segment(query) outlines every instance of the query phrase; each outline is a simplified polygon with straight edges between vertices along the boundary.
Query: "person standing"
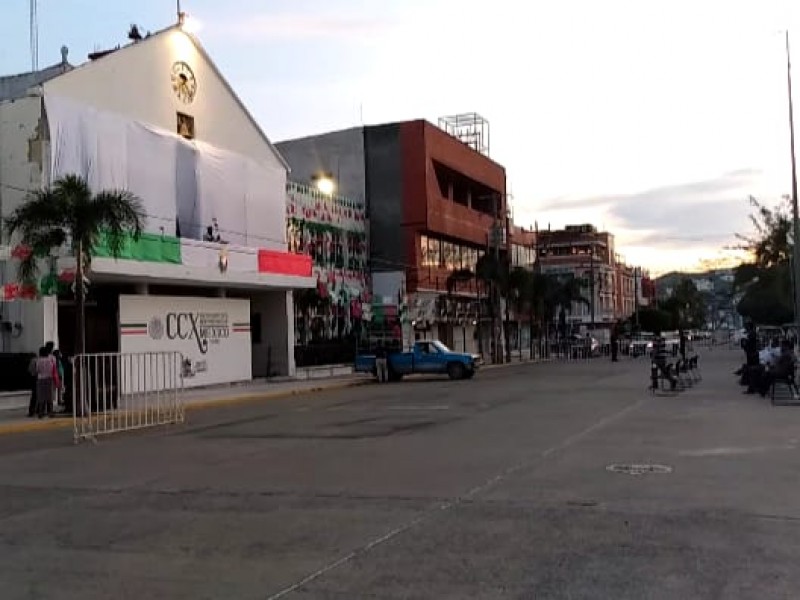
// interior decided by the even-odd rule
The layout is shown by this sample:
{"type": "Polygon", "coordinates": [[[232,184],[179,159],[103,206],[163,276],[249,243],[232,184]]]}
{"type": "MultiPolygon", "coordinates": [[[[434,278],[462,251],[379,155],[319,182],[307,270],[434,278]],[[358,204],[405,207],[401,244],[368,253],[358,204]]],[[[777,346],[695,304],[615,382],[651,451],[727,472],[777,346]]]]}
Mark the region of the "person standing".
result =
{"type": "Polygon", "coordinates": [[[28,372],[31,378],[31,392],[28,411],[28,417],[33,417],[36,415],[37,403],[37,389],[38,385],[37,372],[37,366],[38,356],[34,355],[31,359],[28,366],[28,372]]]}
{"type": "Polygon", "coordinates": [[[48,353],[48,349],[44,346],[39,349],[39,356],[36,362],[37,384],[36,399],[36,414],[40,419],[47,415],[53,415],[53,394],[56,387],[60,387],[60,382],[58,379],[58,373],[54,358],[48,353]]]}
{"type": "Polygon", "coordinates": [[[376,370],[379,382],[384,383],[388,381],[388,363],[387,352],[382,342],[376,347],[376,370]]]}
{"type": "Polygon", "coordinates": [[[60,350],[57,349],[53,351],[53,357],[55,361],[59,384],[56,390],[57,404],[61,407],[64,403],[64,389],[65,385],[64,372],[64,367],[63,358],[60,350]]]}
{"type": "Polygon", "coordinates": [[[619,342],[618,331],[618,327],[616,324],[612,326],[610,338],[611,350],[611,362],[618,362],[618,346],[619,342]]]}
{"type": "Polygon", "coordinates": [[[677,380],[669,370],[667,364],[667,353],[666,342],[660,331],[656,331],[653,340],[653,362],[664,377],[670,381],[671,389],[675,390],[677,386],[677,380]]]}
{"type": "Polygon", "coordinates": [[[687,338],[686,332],[682,329],[680,329],[679,334],[679,353],[682,361],[686,362],[687,338]]]}

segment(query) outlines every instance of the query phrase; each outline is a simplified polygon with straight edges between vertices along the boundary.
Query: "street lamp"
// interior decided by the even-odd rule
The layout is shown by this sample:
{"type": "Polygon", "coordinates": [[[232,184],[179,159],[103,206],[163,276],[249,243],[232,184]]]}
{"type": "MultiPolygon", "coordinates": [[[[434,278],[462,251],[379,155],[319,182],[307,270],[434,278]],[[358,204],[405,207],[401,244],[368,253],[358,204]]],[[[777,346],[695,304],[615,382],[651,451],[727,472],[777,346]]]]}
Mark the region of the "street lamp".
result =
{"type": "Polygon", "coordinates": [[[330,173],[321,173],[316,175],[312,179],[313,183],[317,190],[326,195],[330,196],[334,194],[336,190],[336,182],[330,173]]]}

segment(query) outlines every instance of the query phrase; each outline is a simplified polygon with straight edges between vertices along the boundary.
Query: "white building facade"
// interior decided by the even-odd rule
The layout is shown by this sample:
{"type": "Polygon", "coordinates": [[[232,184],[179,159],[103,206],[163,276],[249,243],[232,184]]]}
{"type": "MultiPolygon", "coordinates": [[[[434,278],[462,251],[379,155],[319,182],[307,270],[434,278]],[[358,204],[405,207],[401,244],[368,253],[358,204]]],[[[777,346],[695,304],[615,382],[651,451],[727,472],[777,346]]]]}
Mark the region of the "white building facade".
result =
{"type": "MultiPolygon", "coordinates": [[[[67,174],[85,176],[93,190],[127,189],[141,198],[146,216],[145,235],[129,244],[120,259],[113,259],[102,242],[94,251],[86,329],[87,352],[137,352],[155,350],[182,351],[193,367],[185,385],[208,385],[273,375],[295,375],[292,290],[314,287],[310,257],[286,251],[286,195],[287,165],[194,37],[176,26],[101,56],[77,68],[66,68],[22,93],[0,102],[0,216],[7,217],[31,192],[67,174]]],[[[9,293],[1,306],[0,350],[8,352],[34,351],[47,340],[54,340],[67,352],[74,346],[72,294],[38,295],[37,299],[16,299],[9,293]]],[[[2,240],[6,250],[1,284],[12,287],[15,278],[14,249],[19,240],[2,240]]],[[[67,280],[71,267],[69,259],[59,259],[54,269],[67,280]]]]}

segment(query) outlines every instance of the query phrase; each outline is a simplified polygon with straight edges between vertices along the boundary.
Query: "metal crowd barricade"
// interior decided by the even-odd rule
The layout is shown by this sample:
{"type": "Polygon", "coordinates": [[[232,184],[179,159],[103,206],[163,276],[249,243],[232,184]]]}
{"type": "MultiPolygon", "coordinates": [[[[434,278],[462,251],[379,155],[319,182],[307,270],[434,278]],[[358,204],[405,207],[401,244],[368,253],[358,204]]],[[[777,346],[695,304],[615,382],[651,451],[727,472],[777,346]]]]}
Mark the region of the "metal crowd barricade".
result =
{"type": "Polygon", "coordinates": [[[178,352],[147,352],[143,353],[106,353],[77,355],[73,360],[73,412],[74,440],[93,439],[97,436],[169,424],[182,423],[186,417],[182,398],[183,380],[182,366],[183,356],[178,352]]]}

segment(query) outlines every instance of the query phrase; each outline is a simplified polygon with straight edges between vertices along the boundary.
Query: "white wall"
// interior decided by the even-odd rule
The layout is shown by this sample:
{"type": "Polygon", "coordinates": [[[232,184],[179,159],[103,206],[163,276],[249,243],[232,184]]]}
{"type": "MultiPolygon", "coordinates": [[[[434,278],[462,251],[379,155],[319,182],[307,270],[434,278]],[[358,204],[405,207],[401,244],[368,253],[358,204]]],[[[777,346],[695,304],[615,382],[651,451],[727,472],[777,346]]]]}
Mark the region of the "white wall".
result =
{"type": "Polygon", "coordinates": [[[253,297],[251,301],[251,313],[260,315],[261,325],[261,341],[258,345],[254,342],[252,352],[252,371],[254,377],[264,377],[274,375],[295,377],[296,371],[294,357],[294,313],[292,292],[276,291],[253,297]],[[270,372],[266,372],[269,366],[270,372]]]}
{"type": "Polygon", "coordinates": [[[121,49],[96,61],[91,62],[46,83],[44,87],[45,92],[68,97],[101,109],[125,115],[135,120],[175,132],[177,127],[176,112],[182,112],[195,118],[196,139],[270,164],[281,164],[275,153],[271,150],[224,83],[197,47],[192,38],[178,29],[172,29],[121,49]],[[171,75],[173,64],[178,61],[186,62],[194,73],[197,83],[197,91],[194,99],[189,105],[178,99],[173,90],[171,75]]]}
{"type": "MultiPolygon", "coordinates": [[[[62,128],[69,140],[83,140],[80,147],[70,151],[78,162],[93,162],[88,174],[93,186],[98,180],[120,180],[121,184],[105,187],[127,187],[142,197],[151,221],[148,230],[158,233],[163,226],[166,233],[174,233],[174,202],[159,210],[161,198],[176,199],[183,236],[200,237],[213,218],[218,218],[223,239],[248,246],[285,250],[286,167],[276,151],[264,137],[243,106],[191,37],[176,27],[121,49],[45,83],[43,87],[55,140],[63,123],[56,123],[56,98],[87,109],[80,115],[69,109],[70,122],[81,121],[80,127],[62,128]],[[197,83],[196,94],[191,102],[184,102],[173,91],[172,70],[177,61],[189,64],[197,83]],[[194,117],[195,139],[190,145],[177,136],[177,112],[194,117]],[[165,132],[178,140],[177,147],[133,127],[134,123],[143,124],[157,132],[165,132]],[[129,178],[150,171],[152,181],[125,181],[125,172],[129,178]],[[187,181],[183,175],[176,179],[176,173],[194,172],[195,165],[198,170],[197,181],[187,181]],[[92,170],[105,171],[102,177],[92,176],[92,170]],[[117,144],[102,146],[108,139],[117,139],[117,144]],[[119,142],[120,137],[127,137],[128,145],[119,142]]],[[[72,168],[72,172],[85,172],[85,168],[72,168]]]]}
{"type": "MultiPolygon", "coordinates": [[[[15,101],[0,103],[0,217],[4,219],[23,202],[28,192],[38,189],[42,183],[42,167],[46,153],[46,134],[41,117],[41,97],[25,97],[15,101]]],[[[0,304],[0,321],[8,322],[15,326],[11,333],[0,333],[0,351],[13,352],[35,352],[47,341],[57,342],[57,325],[54,314],[56,299],[48,298],[44,302],[18,301],[0,304]]],[[[17,280],[15,261],[0,262],[0,286],[17,280]]],[[[4,229],[0,235],[1,243],[13,245],[12,241],[7,240],[4,229]]]]}
{"type": "MultiPolygon", "coordinates": [[[[15,101],[0,103],[0,206],[3,218],[14,210],[24,199],[27,192],[38,189],[42,182],[42,168],[43,160],[42,147],[46,134],[41,117],[41,97],[27,97],[15,101]]],[[[4,231],[0,236],[6,236],[4,231]]]]}
{"type": "Polygon", "coordinates": [[[119,300],[120,322],[120,351],[126,353],[178,351],[190,361],[196,371],[194,375],[185,379],[184,386],[190,387],[251,380],[251,368],[250,302],[246,299],[150,296],[135,296],[121,295],[119,300]],[[247,324],[246,331],[237,331],[236,324],[247,324]],[[197,319],[197,330],[192,325],[192,319],[197,319]],[[204,323],[207,330],[203,331],[204,323]]]}

